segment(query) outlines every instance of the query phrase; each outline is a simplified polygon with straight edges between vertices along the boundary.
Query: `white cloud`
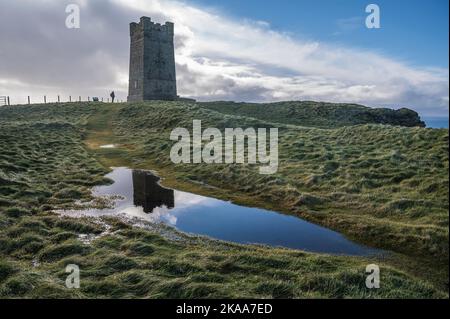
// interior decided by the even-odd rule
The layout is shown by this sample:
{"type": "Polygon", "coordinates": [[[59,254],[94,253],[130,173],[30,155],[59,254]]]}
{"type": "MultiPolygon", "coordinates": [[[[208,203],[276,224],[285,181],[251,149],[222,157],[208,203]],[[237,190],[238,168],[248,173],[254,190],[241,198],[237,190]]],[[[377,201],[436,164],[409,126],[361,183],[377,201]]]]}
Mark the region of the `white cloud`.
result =
{"type": "Polygon", "coordinates": [[[292,99],[315,99],[331,101],[364,103],[373,106],[411,106],[425,113],[437,113],[448,110],[448,70],[414,68],[405,64],[377,54],[354,49],[331,46],[318,42],[296,40],[285,34],[270,30],[269,25],[250,21],[237,21],[178,2],[155,0],[150,2],[141,0],[128,1],[116,0],[124,5],[129,5],[149,15],[174,21],[176,25],[177,36],[182,39],[182,47],[177,50],[177,60],[179,64],[187,66],[184,71],[195,74],[195,85],[180,86],[181,92],[198,98],[217,99],[240,99],[240,93],[245,97],[250,97],[243,91],[248,90],[252,99],[258,101],[267,101],[292,99]]]}
{"type": "MultiPolygon", "coordinates": [[[[171,21],[175,23],[178,84],[180,94],[204,100],[220,100],[225,99],[243,101],[316,100],[335,102],[349,102],[365,104],[370,106],[411,107],[426,115],[443,115],[448,112],[448,69],[422,68],[411,66],[401,61],[372,52],[295,38],[287,34],[273,31],[268,23],[263,21],[239,20],[224,16],[220,12],[196,7],[186,3],[168,0],[99,0],[94,7],[89,1],[82,9],[82,34],[89,40],[85,44],[92,46],[90,51],[80,43],[81,49],[69,45],[70,50],[79,50],[78,57],[73,60],[75,66],[69,69],[79,84],[79,90],[85,92],[94,87],[100,91],[116,86],[121,95],[126,97],[128,65],[128,23],[139,19],[140,15],[146,15],[158,22],[171,21]],[[95,67],[104,71],[93,76],[78,73],[95,67]],[[111,37],[117,41],[106,41],[103,37],[111,37]]],[[[47,30],[51,36],[67,36],[60,41],[69,41],[72,34],[53,31],[51,22],[39,20],[41,30],[47,30]]],[[[24,83],[35,83],[38,75],[30,76],[8,72],[9,77],[24,83]]],[[[60,81],[54,83],[47,78],[48,85],[58,87],[60,81]]],[[[49,68],[53,65],[47,61],[45,65],[49,68]]],[[[0,81],[0,91],[4,86],[0,81]]]]}

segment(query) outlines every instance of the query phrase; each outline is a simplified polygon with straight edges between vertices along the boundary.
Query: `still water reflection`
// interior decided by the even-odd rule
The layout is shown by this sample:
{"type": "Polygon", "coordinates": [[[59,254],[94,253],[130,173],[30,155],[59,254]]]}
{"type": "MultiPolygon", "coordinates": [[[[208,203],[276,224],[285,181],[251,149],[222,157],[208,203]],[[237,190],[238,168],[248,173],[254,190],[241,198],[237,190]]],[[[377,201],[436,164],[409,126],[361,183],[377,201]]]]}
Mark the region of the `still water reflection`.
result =
{"type": "Polygon", "coordinates": [[[95,187],[93,193],[98,196],[113,195],[120,195],[121,199],[117,200],[113,209],[92,209],[76,213],[80,215],[96,216],[124,214],[131,217],[137,217],[152,222],[162,222],[175,227],[184,232],[209,236],[213,238],[241,243],[255,243],[299,249],[316,252],[335,254],[358,255],[369,255],[381,253],[380,251],[352,242],[339,233],[305,221],[300,218],[262,209],[241,206],[225,201],[162,187],[159,183],[159,178],[147,171],[133,170],[126,168],[114,168],[113,172],[106,176],[114,181],[113,185],[95,187]]]}

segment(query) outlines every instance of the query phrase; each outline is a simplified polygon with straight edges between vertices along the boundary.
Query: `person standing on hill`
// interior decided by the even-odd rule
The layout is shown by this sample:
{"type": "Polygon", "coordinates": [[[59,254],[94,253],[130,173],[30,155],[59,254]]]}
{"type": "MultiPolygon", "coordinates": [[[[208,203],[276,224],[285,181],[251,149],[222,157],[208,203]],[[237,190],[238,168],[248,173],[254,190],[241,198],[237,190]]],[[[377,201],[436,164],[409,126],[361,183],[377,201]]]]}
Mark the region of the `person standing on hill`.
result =
{"type": "Polygon", "coordinates": [[[112,103],[114,103],[115,95],[114,91],[112,91],[110,95],[111,99],[112,99],[112,103]]]}

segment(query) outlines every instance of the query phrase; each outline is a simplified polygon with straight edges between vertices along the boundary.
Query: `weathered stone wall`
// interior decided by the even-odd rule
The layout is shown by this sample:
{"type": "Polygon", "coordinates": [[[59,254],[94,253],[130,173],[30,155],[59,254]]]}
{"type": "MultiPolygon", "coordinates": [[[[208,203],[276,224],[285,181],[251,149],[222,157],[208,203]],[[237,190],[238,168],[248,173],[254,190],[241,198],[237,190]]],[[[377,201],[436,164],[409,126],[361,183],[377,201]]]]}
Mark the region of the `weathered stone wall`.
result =
{"type": "Polygon", "coordinates": [[[174,47],[174,24],[169,22],[164,25],[154,23],[147,17],[142,17],[139,23],[130,23],[130,30],[131,43],[130,50],[130,63],[129,92],[128,101],[159,100],[175,100],[177,96],[175,64],[174,47]]]}

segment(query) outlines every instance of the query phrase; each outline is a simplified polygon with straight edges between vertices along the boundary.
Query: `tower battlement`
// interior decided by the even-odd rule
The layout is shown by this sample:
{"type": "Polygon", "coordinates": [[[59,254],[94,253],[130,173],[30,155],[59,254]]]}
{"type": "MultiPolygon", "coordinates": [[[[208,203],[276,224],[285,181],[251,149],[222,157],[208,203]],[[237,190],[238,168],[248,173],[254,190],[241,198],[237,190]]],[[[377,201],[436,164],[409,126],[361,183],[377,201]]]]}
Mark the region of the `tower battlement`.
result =
{"type": "Polygon", "coordinates": [[[159,100],[174,100],[177,98],[175,66],[174,43],[174,24],[170,22],[163,24],[152,22],[149,17],[142,17],[139,23],[134,22],[130,24],[130,36],[131,40],[130,51],[130,65],[129,92],[128,101],[159,100]]]}
{"type": "Polygon", "coordinates": [[[166,23],[162,25],[163,24],[153,22],[149,17],[142,17],[139,23],[134,22],[130,23],[130,36],[132,36],[136,33],[145,32],[158,32],[165,33],[169,36],[173,36],[174,34],[174,24],[170,22],[166,22],[166,23]]]}

